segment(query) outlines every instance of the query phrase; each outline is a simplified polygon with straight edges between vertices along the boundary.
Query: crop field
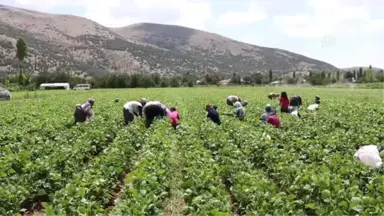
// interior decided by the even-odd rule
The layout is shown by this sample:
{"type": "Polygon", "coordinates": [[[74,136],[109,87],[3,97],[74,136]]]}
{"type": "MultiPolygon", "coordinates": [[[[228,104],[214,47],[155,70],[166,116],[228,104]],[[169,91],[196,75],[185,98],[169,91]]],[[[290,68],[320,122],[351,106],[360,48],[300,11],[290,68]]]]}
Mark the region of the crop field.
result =
{"type": "Polygon", "coordinates": [[[55,215],[268,215],[384,215],[384,169],[374,170],[356,160],[353,155],[361,144],[383,145],[384,139],[383,90],[313,88],[253,87],[214,87],[209,88],[127,89],[115,90],[22,92],[13,94],[13,101],[0,101],[0,215],[40,214],[55,215]],[[180,112],[181,127],[174,131],[167,119],[157,121],[147,130],[144,125],[144,119],[137,118],[129,127],[123,124],[123,103],[144,97],[151,100],[159,100],[169,107],[175,106],[180,112]],[[283,128],[276,129],[269,125],[259,126],[259,118],[268,102],[275,106],[279,102],[268,100],[267,94],[273,91],[280,92],[286,90],[289,97],[295,93],[301,95],[304,105],[301,119],[278,112],[283,128]],[[217,104],[219,113],[233,111],[225,102],[226,96],[234,94],[249,101],[245,122],[230,116],[221,115],[223,124],[218,126],[206,120],[205,103],[217,104]],[[75,105],[83,102],[90,97],[95,97],[95,121],[71,127],[75,105]],[[321,109],[314,113],[304,109],[313,102],[315,94],[321,97],[321,109]],[[118,104],[113,101],[116,97],[122,98],[118,104]]]}

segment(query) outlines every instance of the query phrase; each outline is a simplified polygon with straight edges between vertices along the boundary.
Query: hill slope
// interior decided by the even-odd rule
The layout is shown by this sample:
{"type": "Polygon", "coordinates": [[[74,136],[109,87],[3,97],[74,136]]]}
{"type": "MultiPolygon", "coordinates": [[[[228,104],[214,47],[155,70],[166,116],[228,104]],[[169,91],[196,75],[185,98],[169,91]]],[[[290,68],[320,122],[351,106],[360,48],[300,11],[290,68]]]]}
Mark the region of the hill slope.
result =
{"type": "Polygon", "coordinates": [[[214,34],[184,27],[146,23],[138,24],[116,29],[108,28],[88,19],[70,15],[57,15],[6,6],[0,6],[0,73],[17,73],[18,61],[14,59],[16,39],[20,36],[25,38],[29,47],[29,54],[25,63],[26,70],[30,72],[46,71],[65,71],[79,74],[84,73],[92,75],[99,75],[109,73],[132,73],[136,72],[147,73],[156,72],[169,75],[190,72],[201,74],[214,71],[229,75],[235,72],[242,74],[254,71],[260,71],[265,72],[269,69],[282,72],[292,70],[300,69],[331,70],[336,68],[332,65],[283,50],[261,47],[240,42],[214,34]]]}

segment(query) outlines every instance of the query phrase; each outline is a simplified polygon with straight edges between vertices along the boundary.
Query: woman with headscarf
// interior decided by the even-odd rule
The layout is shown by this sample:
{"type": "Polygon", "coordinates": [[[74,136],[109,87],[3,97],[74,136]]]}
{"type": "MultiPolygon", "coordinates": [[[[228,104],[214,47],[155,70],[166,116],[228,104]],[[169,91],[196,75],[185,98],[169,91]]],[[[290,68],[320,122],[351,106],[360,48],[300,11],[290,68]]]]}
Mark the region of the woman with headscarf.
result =
{"type": "Polygon", "coordinates": [[[83,122],[91,120],[94,118],[94,113],[92,109],[95,101],[93,98],[89,98],[84,104],[77,104],[76,107],[74,115],[75,120],[75,124],[77,124],[77,122],[83,122]]]}

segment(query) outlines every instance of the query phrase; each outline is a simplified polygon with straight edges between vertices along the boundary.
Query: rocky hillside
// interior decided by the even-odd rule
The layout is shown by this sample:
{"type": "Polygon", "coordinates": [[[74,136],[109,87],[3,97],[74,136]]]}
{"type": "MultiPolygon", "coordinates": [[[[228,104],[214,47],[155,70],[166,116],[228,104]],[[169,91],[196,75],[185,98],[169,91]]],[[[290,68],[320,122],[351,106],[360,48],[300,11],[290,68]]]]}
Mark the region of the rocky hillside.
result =
{"type": "Polygon", "coordinates": [[[265,72],[269,69],[283,73],[290,70],[333,70],[337,68],[329,64],[283,50],[261,47],[240,42],[215,34],[188,28],[177,26],[143,23],[115,29],[105,27],[89,19],[70,15],[57,15],[0,5],[0,75],[16,73],[19,64],[15,57],[15,50],[16,39],[21,36],[25,39],[29,47],[29,54],[24,64],[27,72],[52,71],[64,71],[78,74],[101,75],[109,73],[156,73],[171,75],[189,72],[199,74],[203,74],[207,72],[216,72],[229,75],[235,72],[242,74],[257,71],[265,72]]]}

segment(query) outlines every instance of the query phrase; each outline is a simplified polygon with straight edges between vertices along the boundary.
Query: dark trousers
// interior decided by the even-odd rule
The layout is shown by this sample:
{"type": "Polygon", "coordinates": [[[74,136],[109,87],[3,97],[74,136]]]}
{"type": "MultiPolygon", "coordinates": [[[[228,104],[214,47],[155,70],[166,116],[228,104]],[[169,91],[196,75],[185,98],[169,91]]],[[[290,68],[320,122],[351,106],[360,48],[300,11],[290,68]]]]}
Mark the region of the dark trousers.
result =
{"type": "Polygon", "coordinates": [[[124,108],[123,107],[123,112],[125,124],[127,125],[134,120],[134,115],[128,110],[124,108]]]}
{"type": "Polygon", "coordinates": [[[281,110],[281,113],[290,113],[289,109],[287,108],[281,108],[280,112],[281,110]]]}
{"type": "Polygon", "coordinates": [[[74,114],[75,121],[75,125],[78,122],[85,122],[86,120],[86,115],[83,110],[79,107],[77,107],[74,114]]]}

